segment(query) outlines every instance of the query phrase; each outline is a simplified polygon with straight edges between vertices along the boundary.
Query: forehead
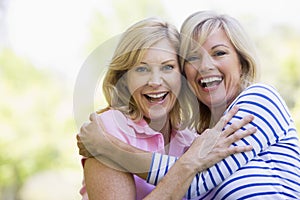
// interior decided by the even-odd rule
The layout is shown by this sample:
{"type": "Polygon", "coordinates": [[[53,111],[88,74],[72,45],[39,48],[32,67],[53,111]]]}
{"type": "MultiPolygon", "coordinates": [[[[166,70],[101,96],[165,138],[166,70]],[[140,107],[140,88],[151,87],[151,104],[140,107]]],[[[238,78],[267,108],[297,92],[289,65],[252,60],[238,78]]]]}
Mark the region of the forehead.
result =
{"type": "Polygon", "coordinates": [[[221,28],[214,30],[204,38],[205,37],[198,36],[198,38],[197,38],[191,42],[190,47],[190,51],[194,51],[193,52],[201,50],[208,49],[206,50],[213,48],[213,47],[222,45],[224,46],[233,47],[233,46],[230,40],[225,31],[221,28]]]}
{"type": "Polygon", "coordinates": [[[204,47],[207,46],[212,46],[220,44],[226,44],[227,46],[231,43],[226,33],[223,29],[217,29],[209,35],[206,39],[202,46],[204,47]]]}
{"type": "Polygon", "coordinates": [[[157,50],[169,52],[175,52],[175,48],[168,39],[163,39],[159,41],[154,44],[149,48],[146,49],[146,51],[149,50],[157,50]]]}
{"type": "Polygon", "coordinates": [[[177,55],[177,53],[175,47],[166,39],[164,39],[156,43],[150,47],[144,50],[144,54],[142,58],[143,59],[151,58],[152,59],[158,59],[162,57],[173,57],[177,55]]]}

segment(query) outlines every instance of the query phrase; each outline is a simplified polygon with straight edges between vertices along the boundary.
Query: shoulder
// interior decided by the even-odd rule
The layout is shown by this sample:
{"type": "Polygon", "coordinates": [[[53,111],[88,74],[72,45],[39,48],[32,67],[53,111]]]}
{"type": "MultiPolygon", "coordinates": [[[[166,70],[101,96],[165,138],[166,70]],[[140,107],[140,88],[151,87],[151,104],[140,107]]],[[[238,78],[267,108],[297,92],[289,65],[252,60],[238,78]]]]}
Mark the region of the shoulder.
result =
{"type": "Polygon", "coordinates": [[[124,114],[120,111],[111,109],[99,114],[99,117],[104,125],[108,133],[112,135],[119,137],[117,138],[123,137],[127,134],[134,134],[134,131],[128,126],[128,122],[130,119],[124,114]]]}
{"type": "Polygon", "coordinates": [[[273,105],[273,106],[282,108],[286,109],[287,107],[284,100],[283,99],[277,90],[277,89],[270,85],[269,85],[262,83],[257,83],[248,87],[241,92],[238,96],[233,103],[234,104],[254,104],[259,105],[259,104],[267,106],[269,105],[273,105]]]}
{"type": "Polygon", "coordinates": [[[99,114],[99,118],[100,117],[102,121],[108,123],[106,122],[120,121],[124,121],[126,120],[127,122],[127,117],[121,112],[119,110],[115,110],[112,109],[108,110],[99,114]]]}
{"type": "Polygon", "coordinates": [[[234,105],[238,105],[241,111],[249,114],[253,114],[257,117],[263,118],[267,122],[273,119],[279,122],[284,122],[288,124],[288,120],[290,116],[289,110],[285,102],[276,89],[272,86],[265,84],[261,83],[257,83],[252,85],[248,87],[243,91],[240,94],[230,106],[229,109],[234,105]]]}
{"type": "Polygon", "coordinates": [[[254,95],[252,96],[263,94],[263,95],[273,97],[280,96],[276,88],[270,85],[262,83],[256,83],[251,85],[242,91],[242,93],[238,96],[249,95],[254,95]]]}

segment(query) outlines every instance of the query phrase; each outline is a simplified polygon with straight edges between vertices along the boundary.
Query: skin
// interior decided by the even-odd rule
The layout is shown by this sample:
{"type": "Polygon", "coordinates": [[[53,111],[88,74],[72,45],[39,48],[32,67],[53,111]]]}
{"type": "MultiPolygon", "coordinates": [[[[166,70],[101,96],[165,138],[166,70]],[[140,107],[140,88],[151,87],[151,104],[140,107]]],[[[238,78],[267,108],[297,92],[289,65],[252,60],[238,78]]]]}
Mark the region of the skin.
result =
{"type": "MultiPolygon", "coordinates": [[[[185,72],[191,88],[195,93],[199,100],[201,101],[211,109],[213,116],[215,122],[219,121],[214,129],[204,132],[194,142],[186,153],[180,158],[154,190],[144,199],[181,199],[196,173],[204,170],[233,153],[252,150],[250,146],[240,147],[229,147],[232,143],[255,132],[256,128],[252,128],[243,132],[233,132],[254,119],[250,116],[245,118],[238,124],[233,124],[223,132],[221,130],[234,114],[233,111],[228,115],[221,117],[226,108],[238,94],[240,86],[241,66],[235,50],[222,29],[220,29],[208,37],[202,48],[196,52],[192,52],[188,58],[188,62],[184,66],[185,72]],[[208,88],[198,83],[205,78],[215,78],[220,81],[213,82],[208,88]]],[[[130,154],[124,156],[124,152],[118,156],[117,149],[122,147],[117,147],[115,152],[110,146],[105,156],[119,161],[120,166],[133,173],[136,167],[135,162],[139,165],[144,165],[141,169],[147,170],[150,165],[145,155],[140,161],[135,157],[130,158],[130,154]],[[130,159],[133,163],[125,163],[130,159]]],[[[88,146],[95,144],[98,139],[91,135],[93,133],[84,132],[80,137],[81,139],[79,146],[83,146],[82,143],[88,146]]],[[[116,140],[111,137],[112,146],[122,145],[116,140]]],[[[97,152],[97,147],[95,146],[89,150],[91,152],[103,153],[103,151],[97,152]]],[[[98,119],[93,119],[94,126],[100,127],[98,119]]],[[[139,152],[139,150],[130,149],[130,147],[124,147],[129,152],[139,152]]],[[[103,142],[99,141],[98,145],[106,146],[103,142]]],[[[145,173],[139,175],[145,179],[145,173]]],[[[106,132],[102,126],[102,132],[106,132]]],[[[97,130],[93,129],[94,133],[97,130]]]]}
{"type": "Polygon", "coordinates": [[[124,173],[123,171],[115,170],[100,162],[96,159],[90,158],[86,160],[84,167],[84,174],[87,191],[90,200],[97,199],[125,199],[123,200],[131,199],[135,199],[135,195],[136,193],[134,180],[132,174],[128,173],[124,173]]]}
{"type": "Polygon", "coordinates": [[[212,112],[214,121],[218,121],[227,107],[239,93],[240,89],[241,65],[235,49],[228,38],[223,29],[219,29],[211,34],[207,39],[198,52],[192,52],[187,58],[188,62],[185,63],[184,69],[190,86],[199,100],[210,108],[212,112]],[[204,80],[208,78],[219,78],[220,80],[214,82],[208,87],[204,87],[200,84],[200,80],[204,80]]]}

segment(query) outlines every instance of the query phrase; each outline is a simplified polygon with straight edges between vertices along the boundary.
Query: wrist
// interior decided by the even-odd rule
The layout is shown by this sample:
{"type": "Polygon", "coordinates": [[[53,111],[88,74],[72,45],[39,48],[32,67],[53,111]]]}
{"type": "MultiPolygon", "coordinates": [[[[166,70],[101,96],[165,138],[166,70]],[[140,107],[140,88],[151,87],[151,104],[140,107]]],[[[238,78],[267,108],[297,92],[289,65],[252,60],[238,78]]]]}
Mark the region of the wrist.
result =
{"type": "Polygon", "coordinates": [[[193,160],[193,156],[190,156],[188,152],[187,152],[181,156],[177,161],[178,165],[180,165],[182,170],[190,175],[196,175],[201,167],[199,167],[199,163],[194,159],[193,160]]]}
{"type": "Polygon", "coordinates": [[[198,154],[192,151],[194,150],[190,149],[185,153],[183,154],[177,162],[180,161],[183,168],[184,168],[191,173],[198,174],[196,173],[201,172],[207,169],[206,164],[202,161],[204,160],[200,159],[196,156],[198,154]]]}

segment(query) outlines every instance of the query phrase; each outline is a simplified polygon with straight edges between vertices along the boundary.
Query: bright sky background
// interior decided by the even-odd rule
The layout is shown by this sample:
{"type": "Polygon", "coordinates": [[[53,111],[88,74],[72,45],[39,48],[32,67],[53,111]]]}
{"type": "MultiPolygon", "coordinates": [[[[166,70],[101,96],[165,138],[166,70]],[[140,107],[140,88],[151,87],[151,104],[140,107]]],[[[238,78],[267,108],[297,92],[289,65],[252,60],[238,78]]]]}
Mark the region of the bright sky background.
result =
{"type": "MultiPolygon", "coordinates": [[[[27,57],[38,67],[49,67],[54,68],[73,82],[81,66],[88,55],[85,48],[86,43],[89,39],[89,34],[91,18],[93,12],[96,8],[106,15],[112,15],[113,11],[110,0],[4,0],[7,6],[5,24],[6,32],[4,33],[5,39],[4,43],[10,46],[21,56],[27,57]]],[[[278,0],[274,1],[266,0],[176,0],[161,0],[166,10],[170,17],[170,21],[179,27],[185,18],[195,11],[206,9],[212,9],[227,13],[237,18],[249,15],[255,17],[258,30],[262,31],[276,23],[286,23],[292,25],[296,29],[300,29],[299,4],[297,0],[278,0]]],[[[128,10],[129,16],[131,11],[129,5],[128,10]]]]}

